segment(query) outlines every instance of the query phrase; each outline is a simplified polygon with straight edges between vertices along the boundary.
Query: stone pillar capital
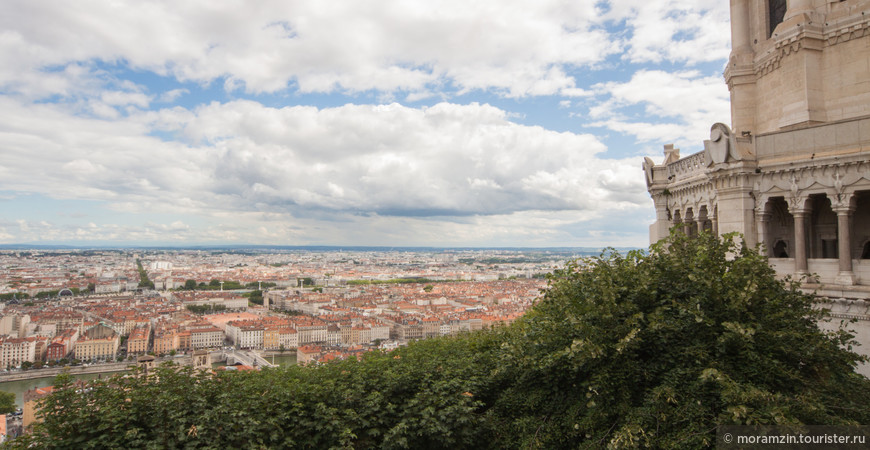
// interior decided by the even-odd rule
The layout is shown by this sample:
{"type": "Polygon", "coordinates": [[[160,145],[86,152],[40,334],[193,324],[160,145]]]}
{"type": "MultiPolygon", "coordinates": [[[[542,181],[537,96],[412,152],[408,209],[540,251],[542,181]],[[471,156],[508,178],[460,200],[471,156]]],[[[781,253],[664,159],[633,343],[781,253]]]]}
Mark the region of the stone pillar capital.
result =
{"type": "Polygon", "coordinates": [[[854,194],[848,193],[840,193],[833,197],[829,196],[831,203],[832,210],[838,214],[850,214],[856,210],[855,206],[852,201],[854,194]]]}
{"type": "MultiPolygon", "coordinates": [[[[811,212],[811,209],[808,205],[808,197],[803,195],[799,192],[794,192],[791,198],[787,198],[788,208],[789,212],[794,216],[801,215],[805,215],[811,212]]],[[[796,186],[793,186],[793,190],[796,190],[796,186]]]]}
{"type": "Polygon", "coordinates": [[[832,210],[839,216],[847,216],[853,213],[856,209],[854,206],[850,206],[848,205],[844,206],[832,205],[832,210]]]}
{"type": "Polygon", "coordinates": [[[801,217],[801,218],[805,217],[811,213],[811,209],[809,208],[789,208],[790,213],[796,218],[801,217]]]}

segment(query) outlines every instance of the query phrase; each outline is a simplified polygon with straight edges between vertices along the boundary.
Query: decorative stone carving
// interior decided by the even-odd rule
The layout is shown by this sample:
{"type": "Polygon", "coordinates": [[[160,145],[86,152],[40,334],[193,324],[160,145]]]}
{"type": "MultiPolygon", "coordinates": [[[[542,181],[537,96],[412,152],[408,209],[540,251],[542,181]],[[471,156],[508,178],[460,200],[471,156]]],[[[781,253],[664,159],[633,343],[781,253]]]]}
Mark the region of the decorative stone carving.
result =
{"type": "Polygon", "coordinates": [[[707,165],[718,164],[733,161],[739,161],[743,159],[737,149],[736,140],[731,130],[727,125],[720,123],[716,123],[711,128],[711,139],[704,141],[707,165]]]}
{"type": "Polygon", "coordinates": [[[664,147],[665,160],[663,164],[667,165],[680,159],[680,151],[678,148],[674,148],[674,144],[665,144],[664,147]]]}
{"type": "Polygon", "coordinates": [[[644,159],[643,166],[642,166],[646,176],[646,182],[648,187],[654,182],[653,175],[653,168],[655,164],[651,158],[645,157],[644,159]]]}

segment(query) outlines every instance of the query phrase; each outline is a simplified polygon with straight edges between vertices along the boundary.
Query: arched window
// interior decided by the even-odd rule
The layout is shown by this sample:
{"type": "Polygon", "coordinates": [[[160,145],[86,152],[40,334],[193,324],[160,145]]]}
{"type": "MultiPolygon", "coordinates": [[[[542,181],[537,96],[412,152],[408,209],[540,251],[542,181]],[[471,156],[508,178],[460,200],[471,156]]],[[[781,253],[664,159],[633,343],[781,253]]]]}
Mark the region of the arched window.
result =
{"type": "Polygon", "coordinates": [[[769,30],[768,37],[772,36],[773,32],[777,25],[783,22],[787,7],[787,0],[769,0],[769,30]]]}
{"type": "Polygon", "coordinates": [[[775,258],[788,258],[787,245],[783,240],[779,240],[774,244],[773,254],[775,258]]]}

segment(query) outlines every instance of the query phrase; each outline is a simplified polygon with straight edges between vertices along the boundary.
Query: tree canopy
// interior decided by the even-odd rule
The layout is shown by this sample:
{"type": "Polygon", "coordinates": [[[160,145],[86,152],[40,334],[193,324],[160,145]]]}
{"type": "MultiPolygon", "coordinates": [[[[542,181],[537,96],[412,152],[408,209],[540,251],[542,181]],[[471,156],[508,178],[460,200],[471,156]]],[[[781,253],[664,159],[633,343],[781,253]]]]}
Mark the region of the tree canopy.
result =
{"type": "Polygon", "coordinates": [[[707,234],[692,239],[676,232],[669,240],[653,246],[648,254],[634,251],[625,256],[612,252],[584,266],[574,263],[557,272],[543,300],[516,326],[500,367],[512,372],[511,386],[503,392],[489,414],[496,418],[502,442],[520,442],[523,446],[545,448],[584,446],[695,448],[714,445],[716,425],[806,424],[823,425],[870,424],[870,383],[853,369],[862,358],[849,350],[853,337],[844,330],[832,334],[820,331],[815,321],[824,319],[825,313],[812,308],[815,298],[799,291],[797,283],[777,280],[766,259],[754,250],[736,244],[732,235],[721,240],[707,234]]]}
{"type": "Polygon", "coordinates": [[[0,414],[6,414],[16,411],[16,406],[15,401],[16,397],[14,393],[4,391],[0,391],[0,414]]]}
{"type": "Polygon", "coordinates": [[[242,373],[195,374],[189,369],[159,368],[156,376],[93,381],[88,389],[72,387],[69,377],[57,378],[58,393],[46,398],[35,433],[11,445],[21,447],[79,447],[84,443],[95,447],[278,448],[310,447],[459,448],[588,448],[615,447],[696,448],[714,445],[717,425],[772,424],[852,425],[870,423],[870,381],[853,371],[861,357],[849,350],[853,337],[844,331],[824,333],[815,324],[825,314],[812,308],[814,299],[798,290],[795,284],[777,280],[766,259],[750,249],[706,235],[689,239],[677,234],[646,252],[608,253],[587,262],[572,263],[551,275],[549,287],[537,305],[512,326],[455,336],[419,341],[390,352],[372,351],[359,358],[312,367],[293,367],[242,373]]]}

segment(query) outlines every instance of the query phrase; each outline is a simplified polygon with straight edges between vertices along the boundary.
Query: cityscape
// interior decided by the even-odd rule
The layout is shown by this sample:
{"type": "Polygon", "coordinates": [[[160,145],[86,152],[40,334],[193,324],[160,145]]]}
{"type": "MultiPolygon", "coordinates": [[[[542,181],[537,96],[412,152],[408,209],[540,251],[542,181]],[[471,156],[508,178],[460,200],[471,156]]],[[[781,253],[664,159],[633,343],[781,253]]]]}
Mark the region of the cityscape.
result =
{"type": "Polygon", "coordinates": [[[605,0],[352,1],[284,0],[199,3],[8,0],[0,21],[0,448],[471,448],[746,448],[755,444],[845,444],[841,448],[866,448],[870,415],[870,0],[605,0]]]}
{"type": "MultiPolygon", "coordinates": [[[[43,378],[47,383],[62,367],[80,371],[86,379],[96,373],[116,373],[144,361],[170,361],[192,365],[194,352],[207,352],[207,365],[238,370],[254,370],[275,365],[275,357],[287,364],[312,364],[351,357],[377,349],[391,350],[412,341],[509,325],[536,302],[548,283],[545,276],[571,260],[596,253],[590,249],[447,249],[411,250],[367,249],[295,250],[259,248],[235,249],[20,249],[0,251],[0,298],[4,300],[0,327],[0,391],[7,381],[43,378]]],[[[11,422],[8,436],[16,436],[33,422],[35,401],[47,394],[46,387],[16,393],[21,415],[11,422]]]]}

